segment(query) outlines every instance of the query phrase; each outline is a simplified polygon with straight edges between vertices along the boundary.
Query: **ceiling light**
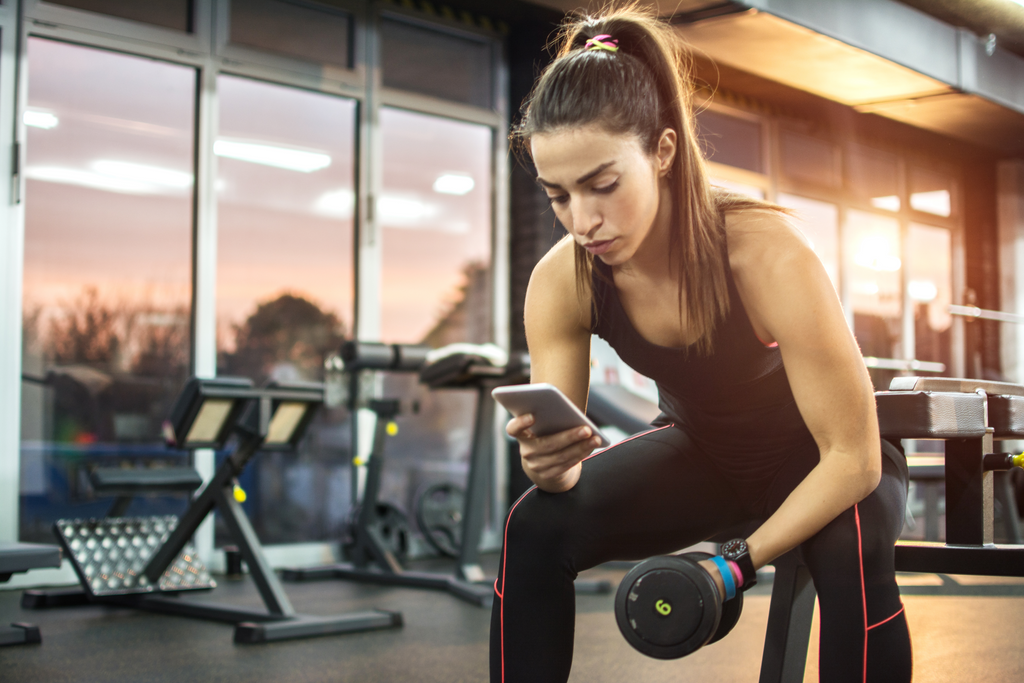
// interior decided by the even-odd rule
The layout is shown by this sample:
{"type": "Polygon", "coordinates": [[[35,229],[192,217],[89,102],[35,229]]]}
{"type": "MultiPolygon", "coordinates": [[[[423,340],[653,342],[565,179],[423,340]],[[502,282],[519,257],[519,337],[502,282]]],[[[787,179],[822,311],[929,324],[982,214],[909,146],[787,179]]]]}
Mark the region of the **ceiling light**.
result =
{"type": "Polygon", "coordinates": [[[473,178],[464,174],[445,174],[438,177],[433,184],[433,190],[438,193],[454,195],[464,195],[471,191],[475,185],[473,178]]]}
{"type": "Polygon", "coordinates": [[[221,138],[214,143],[214,153],[219,156],[264,165],[307,173],[319,170],[328,167],[331,163],[331,158],[328,154],[297,149],[221,138]]]}
{"type": "Polygon", "coordinates": [[[29,179],[66,184],[121,193],[138,194],[158,193],[159,189],[152,184],[143,181],[109,176],[82,170],[58,167],[27,167],[25,171],[25,177],[29,179]]]}
{"type": "Polygon", "coordinates": [[[334,217],[347,219],[353,216],[355,200],[354,193],[350,190],[337,190],[323,193],[316,201],[314,205],[314,210],[319,213],[328,215],[334,217]]]}
{"type": "Polygon", "coordinates": [[[26,110],[23,115],[23,121],[26,126],[44,129],[51,129],[57,126],[59,122],[58,117],[50,112],[35,110],[26,110]]]}
{"type": "Polygon", "coordinates": [[[125,180],[133,180],[171,188],[180,189],[191,187],[193,180],[192,174],[158,167],[127,162],[108,160],[97,160],[92,165],[93,170],[102,175],[125,180]]]}
{"type": "Polygon", "coordinates": [[[392,224],[396,223],[405,224],[418,222],[432,214],[431,207],[420,200],[391,196],[382,196],[378,202],[378,209],[382,222],[392,224]]]}

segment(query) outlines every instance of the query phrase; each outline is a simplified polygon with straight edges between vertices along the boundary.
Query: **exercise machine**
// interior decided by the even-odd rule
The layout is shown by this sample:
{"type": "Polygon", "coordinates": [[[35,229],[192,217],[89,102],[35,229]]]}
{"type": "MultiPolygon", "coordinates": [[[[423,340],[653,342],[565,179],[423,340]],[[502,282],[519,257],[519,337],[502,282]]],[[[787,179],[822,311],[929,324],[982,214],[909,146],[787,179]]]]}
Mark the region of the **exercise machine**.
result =
{"type": "MultiPolygon", "coordinates": [[[[180,394],[171,415],[177,446],[188,450],[203,448],[223,449],[233,436],[234,446],[203,490],[194,498],[181,518],[171,516],[56,521],[54,529],[80,580],[90,603],[106,604],[235,624],[235,643],[253,643],[397,627],[402,625],[402,614],[377,610],[329,616],[302,615],[295,611],[264,554],[259,541],[240,503],[245,499],[236,479],[258,451],[294,449],[323,400],[323,385],[303,383],[275,383],[257,390],[248,379],[230,378],[206,379],[192,378],[180,394]],[[182,594],[216,588],[216,584],[189,541],[202,522],[217,508],[251,573],[267,611],[252,610],[181,599],[182,594]]],[[[48,607],[45,594],[25,593],[23,604],[30,607],[48,607]]]]}
{"type": "MultiPolygon", "coordinates": [[[[474,605],[488,606],[493,598],[493,589],[479,564],[479,545],[485,522],[487,492],[492,470],[494,403],[489,394],[495,386],[528,381],[528,358],[497,365],[485,356],[473,353],[471,347],[463,346],[464,351],[428,363],[429,348],[424,346],[362,342],[345,342],[340,354],[347,377],[349,407],[353,412],[364,406],[375,413],[376,424],[362,496],[355,510],[350,534],[353,540],[344,547],[349,562],[312,568],[286,569],[282,577],[292,581],[338,578],[372,583],[444,590],[474,605]],[[459,559],[452,574],[406,570],[398,557],[395,525],[389,518],[389,509],[379,499],[381,478],[386,461],[386,439],[400,410],[400,401],[396,399],[362,399],[360,373],[369,371],[419,373],[422,381],[433,389],[456,388],[477,390],[477,398],[467,486],[463,490],[448,484],[448,496],[442,505],[449,513],[431,516],[438,526],[423,529],[425,535],[437,534],[449,537],[448,545],[434,537],[432,544],[446,548],[459,559]]],[[[431,504],[432,495],[420,496],[421,506],[431,504]]]]}

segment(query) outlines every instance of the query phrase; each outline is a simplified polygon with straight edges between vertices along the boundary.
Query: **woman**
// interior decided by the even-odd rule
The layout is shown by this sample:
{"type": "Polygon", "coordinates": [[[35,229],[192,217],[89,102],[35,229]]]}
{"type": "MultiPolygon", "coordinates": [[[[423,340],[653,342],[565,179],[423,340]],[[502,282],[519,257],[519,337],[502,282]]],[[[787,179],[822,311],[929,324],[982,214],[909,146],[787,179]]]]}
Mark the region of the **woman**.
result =
{"type": "MultiPolygon", "coordinates": [[[[513,137],[527,148],[556,215],[568,234],[534,268],[526,298],[525,321],[534,381],[555,384],[582,410],[587,402],[591,333],[604,337],[630,366],[658,382],[663,414],[649,431],[591,456],[598,441],[585,427],[538,439],[530,430],[532,415],[511,419],[506,432],[519,441],[524,470],[536,485],[514,504],[508,519],[492,618],[491,681],[566,681],[571,665],[574,624],[574,580],[578,572],[612,559],[639,559],[675,551],[747,523],[754,531],[726,557],[735,584],[750,587],[756,569],[799,545],[819,595],[821,620],[820,665],[821,681],[910,681],[912,648],[893,569],[893,546],[902,526],[907,467],[900,449],[880,440],[871,383],[831,284],[819,260],[779,207],[710,188],[695,136],[682,48],[671,27],[628,8],[570,23],[563,32],[560,55],[538,80],[513,137]]],[[[715,563],[703,563],[724,596],[724,583],[715,563]]]]}

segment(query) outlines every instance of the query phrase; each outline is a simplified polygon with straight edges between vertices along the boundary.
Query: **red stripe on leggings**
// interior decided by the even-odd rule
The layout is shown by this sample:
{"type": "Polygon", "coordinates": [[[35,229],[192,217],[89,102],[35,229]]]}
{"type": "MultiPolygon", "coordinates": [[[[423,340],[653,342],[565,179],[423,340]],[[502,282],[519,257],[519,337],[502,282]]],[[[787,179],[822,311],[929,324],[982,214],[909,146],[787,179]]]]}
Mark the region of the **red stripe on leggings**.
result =
{"type": "Polygon", "coordinates": [[[862,600],[864,629],[863,662],[862,677],[863,683],[867,683],[866,671],[867,667],[868,645],[868,626],[866,600],[866,593],[864,573],[863,550],[861,528],[859,513],[859,507],[856,503],[854,507],[858,542],[859,565],[862,600]]]}
{"type": "Polygon", "coordinates": [[[905,606],[901,606],[901,607],[896,613],[889,617],[877,623],[867,627],[868,632],[869,631],[888,622],[897,617],[905,611],[905,606]]]}
{"type": "MultiPolygon", "coordinates": [[[[504,657],[504,590],[505,570],[507,554],[507,533],[512,514],[520,502],[530,493],[538,488],[534,485],[524,493],[516,502],[509,511],[503,536],[503,545],[501,575],[501,590],[498,589],[498,581],[496,577],[494,588],[496,594],[501,601],[500,616],[501,668],[501,682],[505,682],[504,657]]],[[[639,433],[601,450],[596,452],[585,458],[581,462],[588,460],[617,446],[642,436],[674,426],[674,423],[665,426],[639,433]]]]}

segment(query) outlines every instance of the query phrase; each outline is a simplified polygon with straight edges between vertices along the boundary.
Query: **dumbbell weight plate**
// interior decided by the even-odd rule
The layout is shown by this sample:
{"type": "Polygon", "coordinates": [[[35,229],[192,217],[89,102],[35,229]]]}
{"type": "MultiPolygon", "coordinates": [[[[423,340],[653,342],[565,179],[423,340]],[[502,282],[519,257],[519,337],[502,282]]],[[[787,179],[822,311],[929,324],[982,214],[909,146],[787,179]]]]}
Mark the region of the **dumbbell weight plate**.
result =
{"type": "Polygon", "coordinates": [[[692,560],[669,556],[650,559],[635,566],[623,579],[616,594],[615,609],[617,623],[626,640],[641,653],[660,659],[672,659],[686,656],[706,644],[717,631],[721,613],[717,588],[709,574],[692,560]]]}
{"type": "MultiPolygon", "coordinates": [[[[707,643],[709,645],[718,641],[725,637],[737,624],[741,614],[743,605],[743,592],[738,589],[735,597],[731,600],[726,601],[722,604],[718,628],[707,643]]],[[[701,552],[684,553],[682,557],[698,562],[712,557],[710,554],[701,552]]]]}

